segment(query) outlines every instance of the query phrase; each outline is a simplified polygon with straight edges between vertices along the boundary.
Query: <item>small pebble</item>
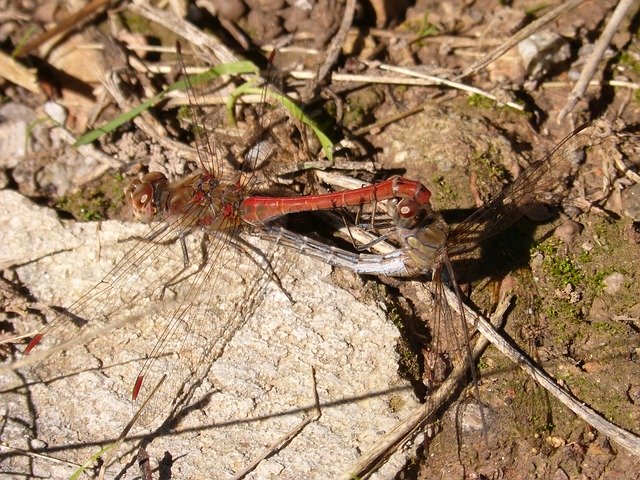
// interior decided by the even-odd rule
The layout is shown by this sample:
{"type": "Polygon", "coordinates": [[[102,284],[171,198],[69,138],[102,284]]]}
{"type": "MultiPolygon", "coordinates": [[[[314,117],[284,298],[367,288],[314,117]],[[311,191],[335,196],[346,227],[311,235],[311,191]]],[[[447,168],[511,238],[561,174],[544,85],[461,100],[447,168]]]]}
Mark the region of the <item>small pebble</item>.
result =
{"type": "MultiPolygon", "coordinates": [[[[480,410],[480,405],[477,403],[467,403],[462,410],[461,427],[463,431],[481,431],[484,427],[480,410]]],[[[485,404],[482,408],[488,424],[491,424],[494,415],[485,404]]]]}
{"type": "Polygon", "coordinates": [[[581,209],[575,206],[571,205],[567,205],[567,206],[563,208],[564,213],[570,218],[576,218],[582,214],[583,212],[581,209]]]}
{"type": "Polygon", "coordinates": [[[244,15],[246,11],[246,7],[244,3],[240,0],[208,0],[213,6],[218,15],[222,18],[232,22],[236,22],[244,15]]]}
{"type": "Polygon", "coordinates": [[[61,125],[65,124],[67,117],[67,112],[65,108],[57,102],[53,101],[49,101],[44,104],[43,108],[44,112],[56,122],[61,125]]]}
{"type": "Polygon", "coordinates": [[[311,0],[293,0],[293,5],[295,8],[304,10],[311,11],[313,7],[313,4],[311,0]]]}
{"type": "Polygon", "coordinates": [[[47,446],[47,444],[43,441],[39,439],[35,438],[31,439],[29,443],[31,448],[34,450],[44,450],[47,446]]]}
{"type": "Polygon", "coordinates": [[[530,264],[532,269],[538,268],[542,266],[544,261],[544,256],[541,252],[537,252],[532,255],[532,256],[530,264]]]}
{"type": "Polygon", "coordinates": [[[625,281],[625,277],[622,273],[615,272],[602,279],[605,286],[604,292],[610,295],[615,294],[620,291],[625,281]]]}
{"type": "Polygon", "coordinates": [[[581,247],[585,252],[589,252],[593,250],[594,246],[594,245],[589,242],[586,242],[582,244],[581,247]]]}
{"type": "Polygon", "coordinates": [[[29,125],[33,123],[36,119],[34,112],[29,108],[23,105],[11,102],[0,105],[0,168],[13,168],[17,166],[21,158],[25,156],[32,140],[28,135],[29,125]]]}
{"type": "Polygon", "coordinates": [[[624,214],[630,218],[635,222],[640,221],[640,184],[635,184],[630,187],[626,189],[622,192],[622,209],[624,214]]]}
{"type": "Polygon", "coordinates": [[[634,222],[625,229],[625,235],[628,240],[634,244],[640,244],[640,222],[634,222]]]}
{"type": "Polygon", "coordinates": [[[249,11],[247,18],[247,28],[251,30],[254,34],[256,39],[264,40],[276,38],[282,31],[281,18],[273,13],[259,11],[261,10],[253,9],[249,11]]]}
{"type": "Polygon", "coordinates": [[[594,362],[587,362],[582,365],[582,368],[585,372],[590,373],[597,373],[603,371],[604,367],[600,362],[592,361],[594,362]]]}
{"type": "Polygon", "coordinates": [[[640,385],[631,385],[628,390],[627,394],[631,402],[635,405],[640,405],[640,385]]]}
{"type": "Polygon", "coordinates": [[[567,473],[561,468],[557,468],[557,469],[553,476],[553,480],[569,480],[569,477],[567,473]]]}
{"type": "Polygon", "coordinates": [[[582,231],[583,227],[581,224],[572,220],[566,219],[560,226],[556,228],[554,232],[554,236],[560,239],[564,242],[568,244],[572,242],[574,237],[582,231]]]}
{"type": "Polygon", "coordinates": [[[564,439],[560,437],[556,436],[550,436],[545,438],[545,442],[549,445],[554,448],[559,448],[565,445],[566,443],[564,439]]]}
{"type": "MultiPolygon", "coordinates": [[[[266,12],[270,12],[277,11],[281,9],[285,6],[285,0],[246,0],[247,5],[252,9],[260,10],[266,12]]],[[[297,8],[307,9],[307,2],[296,2],[302,5],[300,6],[296,5],[297,8]]],[[[310,10],[312,8],[312,4],[308,9],[310,10]]]]}
{"type": "Polygon", "coordinates": [[[518,44],[518,51],[527,70],[531,77],[538,78],[547,71],[554,65],[566,61],[571,55],[569,43],[562,37],[558,34],[549,30],[543,30],[532,35],[518,44]]]}

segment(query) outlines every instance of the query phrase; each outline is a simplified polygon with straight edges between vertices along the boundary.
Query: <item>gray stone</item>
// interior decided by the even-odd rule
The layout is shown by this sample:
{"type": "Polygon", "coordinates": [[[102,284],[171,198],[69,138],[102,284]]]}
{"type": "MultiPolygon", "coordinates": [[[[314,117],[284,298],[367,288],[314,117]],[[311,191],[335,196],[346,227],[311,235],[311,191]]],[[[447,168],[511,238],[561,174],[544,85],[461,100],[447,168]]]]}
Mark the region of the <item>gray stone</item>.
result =
{"type": "MultiPolygon", "coordinates": [[[[274,282],[243,257],[228,256],[225,268],[210,276],[201,293],[189,289],[189,280],[170,287],[160,301],[157,287],[183,264],[179,247],[148,249],[160,255],[145,269],[127,272],[119,298],[112,301],[113,319],[128,319],[122,328],[102,331],[94,340],[15,372],[1,372],[2,404],[9,405],[2,442],[27,449],[35,430],[39,444],[56,450],[55,457],[82,464],[105,443],[115,440],[132,415],[130,392],[141,363],[162,332],[157,328],[187,295],[195,303],[184,325],[179,325],[180,336],[171,340],[176,352],[156,360],[157,367],[170,375],[161,388],[170,393],[178,391],[174,378],[184,379],[176,364],[210,342],[216,342],[218,357],[194,387],[194,397],[178,424],[146,446],[154,468],[167,451],[175,459],[171,469],[173,478],[231,477],[302,421],[313,404],[311,366],[315,368],[322,415],[318,421],[308,425],[281,450],[259,464],[247,478],[331,478],[343,472],[417,404],[408,383],[398,377],[395,344],[399,334],[380,305],[356,301],[351,294],[329,283],[330,267],[254,239],[248,241],[270,253],[284,290],[291,296],[293,303],[274,282]],[[390,398],[401,396],[403,408],[398,411],[390,406],[390,398]],[[126,301],[137,292],[140,296],[134,309],[126,301]]],[[[103,277],[136,242],[125,240],[133,234],[144,235],[149,226],[111,221],[84,224],[59,221],[51,210],[36,206],[15,192],[0,190],[0,215],[2,244],[12,248],[3,250],[2,265],[13,265],[18,277],[39,303],[51,305],[69,305],[103,277]]],[[[28,475],[68,478],[75,469],[67,465],[18,455],[5,460],[3,468],[28,475]]],[[[108,467],[107,479],[128,468],[121,478],[139,478],[138,468],[129,466],[138,444],[129,441],[118,452],[125,455],[108,467]]],[[[393,478],[411,452],[399,452],[372,478],[393,478]]],[[[40,327],[35,319],[24,319],[26,331],[40,327]]],[[[189,239],[190,252],[198,252],[198,236],[189,239]]],[[[152,429],[168,415],[158,407],[159,421],[149,423],[152,429]]],[[[137,438],[148,430],[138,426],[130,434],[137,438]]],[[[88,313],[99,303],[90,299],[88,313]]],[[[90,319],[98,326],[104,326],[97,317],[90,319]]]]}

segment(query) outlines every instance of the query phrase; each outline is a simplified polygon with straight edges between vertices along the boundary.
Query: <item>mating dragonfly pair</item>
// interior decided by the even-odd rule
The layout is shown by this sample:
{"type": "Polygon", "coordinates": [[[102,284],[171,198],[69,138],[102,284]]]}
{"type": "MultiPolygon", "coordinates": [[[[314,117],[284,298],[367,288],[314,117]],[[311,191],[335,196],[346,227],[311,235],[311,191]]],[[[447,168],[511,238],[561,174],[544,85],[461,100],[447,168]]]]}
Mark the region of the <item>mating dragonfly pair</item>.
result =
{"type": "Polygon", "coordinates": [[[197,380],[206,368],[206,359],[210,358],[212,324],[224,324],[230,314],[218,309],[212,300],[204,307],[209,317],[194,314],[194,299],[225,289],[219,277],[230,252],[243,253],[264,272],[272,273],[269,258],[244,241],[241,234],[249,232],[332,265],[349,269],[360,274],[413,277],[431,272],[435,282],[449,281],[457,291],[450,259],[476,249],[483,240],[505,228],[536,203],[541,192],[550,187],[578,160],[582,149],[595,139],[606,134],[600,125],[593,124],[579,128],[542,159],[536,162],[491,202],[453,229],[449,229],[439,214],[430,207],[430,191],[418,181],[397,177],[359,188],[317,195],[287,197],[283,196],[256,195],[255,187],[264,147],[248,149],[248,157],[238,163],[259,167],[234,169],[214,143],[200,139],[197,169],[178,182],[169,182],[164,174],[151,171],[126,188],[126,200],[137,219],[154,224],[150,233],[137,241],[98,284],[57,316],[32,338],[25,350],[27,363],[105,335],[114,328],[153,317],[157,322],[156,336],[143,339],[145,360],[131,382],[132,398],[145,400],[139,422],[148,426],[170,406],[175,408],[186,385],[197,380]],[[366,222],[358,220],[367,206],[371,209],[369,218],[380,239],[392,241],[393,249],[383,254],[361,252],[378,246],[375,240],[353,248],[335,246],[327,240],[297,233],[283,226],[283,219],[294,214],[324,211],[355,215],[358,226],[366,222]],[[171,271],[151,286],[149,274],[175,244],[182,250],[184,271],[171,271]],[[187,238],[198,231],[204,231],[207,237],[198,263],[190,259],[187,238]],[[183,281],[190,283],[185,295],[172,301],[164,298],[172,285],[183,281]],[[168,304],[158,313],[152,304],[159,297],[168,304]],[[122,312],[122,306],[133,305],[140,307],[134,312],[122,312]],[[173,358],[170,368],[162,358],[173,358]],[[181,341],[188,330],[190,341],[181,341]]]}
{"type": "MultiPolygon", "coordinates": [[[[442,282],[445,277],[455,285],[456,274],[451,269],[450,259],[477,248],[482,241],[510,225],[539,201],[539,196],[579,159],[580,151],[596,138],[607,134],[600,124],[582,126],[567,137],[550,153],[535,163],[488,204],[450,231],[440,215],[431,208],[429,190],[420,182],[396,176],[381,182],[349,190],[317,195],[281,197],[251,195],[253,174],[240,173],[234,177],[224,173],[221,161],[211,161],[184,179],[171,184],[163,173],[150,172],[126,188],[126,200],[137,219],[156,225],[147,236],[136,243],[101,282],[50,322],[30,340],[25,350],[28,355],[44,342],[58,351],[93,337],[94,319],[105,318],[108,324],[109,313],[126,292],[132,298],[140,294],[135,283],[135,275],[146,269],[168,244],[179,242],[183,250],[185,268],[190,267],[185,237],[200,228],[210,235],[206,265],[200,265],[189,294],[192,298],[205,289],[215,287],[211,282],[220,267],[218,253],[227,248],[238,248],[239,232],[246,230],[334,266],[346,268],[360,274],[412,277],[432,273],[434,282],[442,282]],[[295,213],[358,210],[359,214],[365,206],[372,206],[372,223],[384,223],[374,219],[378,205],[385,205],[387,233],[385,239],[395,237],[396,247],[387,254],[363,253],[343,248],[290,231],[281,225],[282,218],[295,213]]],[[[150,391],[168,372],[153,367],[156,359],[173,351],[175,344],[171,341],[190,311],[190,298],[184,298],[173,312],[132,386],[132,398],[136,401],[145,390],[150,391]]],[[[156,392],[147,408],[155,414],[167,405],[153,405],[176,397],[173,391],[163,395],[156,392]]],[[[178,385],[174,380],[165,385],[178,385]]]]}

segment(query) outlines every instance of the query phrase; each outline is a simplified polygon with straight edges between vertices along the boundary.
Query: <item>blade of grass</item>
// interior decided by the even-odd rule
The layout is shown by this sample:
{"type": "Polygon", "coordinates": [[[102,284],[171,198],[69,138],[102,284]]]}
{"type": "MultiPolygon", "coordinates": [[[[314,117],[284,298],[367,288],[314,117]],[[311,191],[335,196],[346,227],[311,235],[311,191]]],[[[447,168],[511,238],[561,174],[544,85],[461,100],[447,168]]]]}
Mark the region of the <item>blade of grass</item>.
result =
{"type": "Polygon", "coordinates": [[[317,123],[305,113],[301,107],[296,104],[293,100],[280,92],[267,88],[265,93],[261,87],[257,87],[254,82],[249,81],[238,87],[231,93],[227,102],[227,107],[230,120],[234,123],[233,111],[235,104],[240,97],[244,95],[265,95],[272,98],[288,110],[292,117],[299,120],[311,128],[318,139],[322,147],[326,157],[333,162],[333,155],[332,153],[334,144],[329,137],[325,134],[317,123]]]}
{"type": "Polygon", "coordinates": [[[80,466],[73,474],[70,478],[70,480],[75,480],[79,479],[82,474],[100,458],[104,454],[118,445],[117,442],[108,445],[103,448],[87,459],[87,461],[80,466]]]}
{"type": "Polygon", "coordinates": [[[251,61],[241,61],[227,64],[218,65],[213,67],[202,73],[193,75],[165,87],[161,92],[132,109],[123,113],[114,119],[82,136],[74,143],[74,147],[78,147],[92,142],[101,136],[116,129],[123,124],[132,120],[143,112],[157,104],[169,93],[175,91],[184,91],[190,86],[205,83],[224,75],[258,74],[259,70],[251,61]]]}
{"type": "Polygon", "coordinates": [[[28,42],[28,41],[34,37],[37,30],[35,25],[32,25],[22,34],[17,43],[17,45],[11,53],[10,56],[15,59],[23,48],[28,42]]]}

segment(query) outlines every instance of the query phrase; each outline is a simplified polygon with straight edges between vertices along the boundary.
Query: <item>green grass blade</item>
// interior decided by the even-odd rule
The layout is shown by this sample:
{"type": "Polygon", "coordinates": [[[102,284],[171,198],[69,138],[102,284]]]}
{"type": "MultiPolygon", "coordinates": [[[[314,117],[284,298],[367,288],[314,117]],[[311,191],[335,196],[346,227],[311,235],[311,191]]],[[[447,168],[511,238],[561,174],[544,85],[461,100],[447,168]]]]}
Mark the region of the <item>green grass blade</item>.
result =
{"type": "Polygon", "coordinates": [[[117,446],[118,442],[110,444],[103,448],[99,451],[93,455],[76,470],[70,478],[70,480],[75,480],[79,479],[81,475],[99,459],[102,455],[106,453],[113,448],[117,446]]]}
{"type": "Polygon", "coordinates": [[[247,82],[234,90],[227,101],[227,107],[230,118],[233,119],[233,109],[236,102],[241,96],[250,94],[261,95],[266,94],[266,96],[272,98],[286,108],[293,117],[301,121],[312,129],[319,141],[327,158],[333,162],[333,150],[334,144],[315,121],[308,116],[294,101],[285,95],[277,91],[268,88],[265,92],[262,88],[255,86],[255,82],[247,82]]]}
{"type": "Polygon", "coordinates": [[[77,147],[90,143],[106,133],[111,132],[123,124],[132,120],[146,110],[152,107],[162,100],[169,92],[185,90],[191,86],[208,82],[223,75],[258,74],[259,70],[251,61],[241,61],[227,64],[219,65],[213,67],[202,73],[193,75],[169,85],[163,90],[155,96],[128,111],[123,113],[114,119],[80,137],[73,145],[77,147]]]}
{"type": "Polygon", "coordinates": [[[11,58],[16,59],[20,55],[21,51],[28,42],[30,40],[34,38],[36,33],[37,33],[37,29],[35,25],[31,25],[26,31],[19,39],[17,45],[14,49],[11,54],[11,58]]]}

